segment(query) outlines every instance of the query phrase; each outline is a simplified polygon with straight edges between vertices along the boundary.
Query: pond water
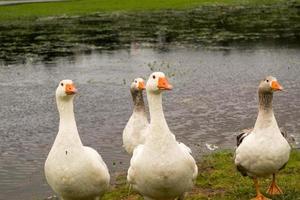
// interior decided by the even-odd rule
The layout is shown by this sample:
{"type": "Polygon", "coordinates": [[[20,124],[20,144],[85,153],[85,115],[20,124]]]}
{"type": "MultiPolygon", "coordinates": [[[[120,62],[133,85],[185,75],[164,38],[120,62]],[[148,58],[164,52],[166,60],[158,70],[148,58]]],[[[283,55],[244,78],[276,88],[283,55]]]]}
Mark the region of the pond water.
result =
{"type": "Polygon", "coordinates": [[[300,29],[299,25],[300,17],[300,1],[289,0],[262,6],[245,5],[227,6],[214,5],[197,7],[192,9],[174,10],[163,10],[131,12],[102,12],[76,16],[65,15],[54,17],[45,17],[34,19],[28,18],[13,21],[9,20],[0,23],[0,63],[25,63],[27,59],[39,60],[43,62],[53,61],[62,56],[68,56],[95,51],[100,52],[106,50],[129,49],[134,42],[141,46],[157,48],[166,44],[173,45],[189,45],[193,47],[205,46],[206,47],[243,45],[250,46],[263,43],[267,45],[277,45],[300,46],[300,29]]]}
{"type": "Polygon", "coordinates": [[[132,79],[141,76],[147,78],[152,70],[161,70],[170,76],[170,82],[174,85],[174,90],[165,92],[163,101],[166,118],[171,129],[179,140],[191,147],[195,158],[199,160],[204,153],[209,151],[205,144],[214,144],[221,148],[235,148],[235,135],[239,130],[253,126],[257,112],[257,87],[260,80],[270,74],[276,76],[286,91],[275,93],[274,108],[279,125],[298,141],[300,140],[300,112],[300,49],[293,49],[274,47],[275,48],[229,49],[225,50],[171,49],[163,51],[148,49],[131,48],[130,50],[119,50],[101,54],[77,55],[71,60],[67,58],[61,58],[50,64],[31,64],[29,59],[25,64],[0,66],[0,100],[1,104],[0,121],[0,199],[18,200],[23,199],[42,199],[53,194],[46,182],[43,173],[44,162],[58,131],[58,115],[56,107],[54,93],[59,81],[66,78],[74,80],[80,92],[75,99],[75,111],[79,132],[84,144],[93,147],[100,153],[107,164],[111,173],[127,170],[130,158],[122,147],[122,131],[132,111],[132,105],[129,89],[129,84],[132,79]]]}

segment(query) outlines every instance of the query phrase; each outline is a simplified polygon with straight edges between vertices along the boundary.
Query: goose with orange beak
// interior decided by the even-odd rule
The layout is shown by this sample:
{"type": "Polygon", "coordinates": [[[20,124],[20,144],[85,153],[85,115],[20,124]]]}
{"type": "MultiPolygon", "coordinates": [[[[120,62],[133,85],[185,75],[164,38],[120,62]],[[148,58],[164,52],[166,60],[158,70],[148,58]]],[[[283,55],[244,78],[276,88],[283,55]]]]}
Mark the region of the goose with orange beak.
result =
{"type": "Polygon", "coordinates": [[[269,76],[261,81],[258,89],[259,103],[258,116],[253,129],[238,136],[238,146],[235,153],[235,165],[242,175],[253,178],[257,195],[253,200],[269,200],[260,191],[258,180],[258,178],[273,175],[272,183],[267,191],[268,195],[275,195],[282,194],[282,191],[276,183],[275,175],[285,166],[289,159],[291,148],[289,144],[281,132],[277,124],[272,107],[272,101],[274,92],[284,90],[277,80],[277,79],[271,76],[269,76]]]}
{"type": "Polygon", "coordinates": [[[143,90],[145,90],[145,84],[143,79],[141,78],[137,78],[131,83],[130,90],[133,101],[133,112],[123,131],[123,146],[128,153],[132,154],[134,149],[140,144],[144,144],[146,135],[146,130],[149,125],[149,124],[145,110],[145,107],[143,97],[143,90]]]}
{"type": "Polygon", "coordinates": [[[184,145],[178,143],[174,135],[170,130],[164,116],[162,104],[162,97],[163,91],[171,90],[172,86],[167,79],[164,73],[160,72],[153,72],[150,76],[147,82],[146,89],[150,113],[150,124],[147,130],[147,138],[144,144],[137,147],[134,151],[131,159],[130,166],[127,177],[128,182],[142,195],[143,195],[145,200],[166,200],[183,199],[185,192],[191,190],[198,173],[196,162],[190,153],[190,149],[184,145]]]}
{"type": "Polygon", "coordinates": [[[110,176],[106,165],[99,154],[93,149],[82,144],[77,128],[73,108],[73,100],[77,90],[72,80],[62,80],[59,84],[56,90],[56,100],[60,118],[59,126],[59,130],[53,145],[46,160],[44,168],[46,179],[51,188],[64,200],[92,200],[99,199],[109,187],[110,176]]]}

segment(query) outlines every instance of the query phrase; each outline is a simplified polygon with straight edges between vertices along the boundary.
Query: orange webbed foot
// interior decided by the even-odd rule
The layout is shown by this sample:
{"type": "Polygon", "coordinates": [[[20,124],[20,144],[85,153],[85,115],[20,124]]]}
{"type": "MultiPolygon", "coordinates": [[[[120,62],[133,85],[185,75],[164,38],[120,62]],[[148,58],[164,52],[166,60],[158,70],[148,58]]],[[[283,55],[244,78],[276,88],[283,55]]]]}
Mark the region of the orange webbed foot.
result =
{"type": "Polygon", "coordinates": [[[276,176],[274,173],[273,176],[272,182],[270,186],[267,191],[267,194],[274,195],[278,195],[283,194],[283,192],[280,188],[276,183],[276,176]]]}
{"type": "Polygon", "coordinates": [[[261,194],[258,194],[256,197],[251,199],[252,200],[272,200],[268,198],[261,194]]]}
{"type": "Polygon", "coordinates": [[[283,194],[283,192],[278,185],[274,182],[272,182],[272,184],[270,186],[267,191],[267,194],[274,195],[278,195],[283,194]]]}

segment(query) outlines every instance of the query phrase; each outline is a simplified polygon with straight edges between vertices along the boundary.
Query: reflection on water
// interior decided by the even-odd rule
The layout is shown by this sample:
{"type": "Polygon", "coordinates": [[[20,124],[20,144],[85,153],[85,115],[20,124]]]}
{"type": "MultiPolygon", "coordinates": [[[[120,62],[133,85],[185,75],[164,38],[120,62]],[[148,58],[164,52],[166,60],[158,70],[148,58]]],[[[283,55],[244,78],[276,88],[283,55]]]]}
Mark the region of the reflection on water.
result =
{"type": "Polygon", "coordinates": [[[266,45],[274,44],[299,46],[300,30],[299,24],[300,18],[300,1],[287,0],[268,4],[263,6],[247,5],[238,5],[234,6],[228,5],[218,5],[202,6],[194,9],[174,10],[160,10],[148,12],[103,12],[82,16],[72,16],[48,17],[28,20],[24,19],[12,22],[11,21],[0,23],[0,62],[12,64],[25,62],[28,60],[50,62],[62,56],[73,56],[80,52],[84,52],[123,49],[129,49],[132,43],[138,43],[143,46],[150,46],[154,48],[161,48],[162,45],[167,44],[185,45],[188,44],[194,47],[203,46],[208,46],[212,47],[221,46],[241,46],[241,44],[252,45],[258,43],[262,43],[266,45]]]}
{"type": "Polygon", "coordinates": [[[254,124],[257,111],[257,97],[256,92],[259,80],[268,74],[275,75],[285,88],[285,92],[275,94],[274,103],[274,108],[279,125],[283,127],[299,141],[300,117],[299,109],[300,103],[300,49],[260,49],[239,51],[235,50],[219,51],[190,50],[184,49],[165,52],[157,52],[150,49],[137,49],[129,51],[115,51],[111,53],[103,54],[79,55],[73,62],[66,59],[57,60],[55,64],[35,64],[0,66],[0,100],[1,104],[0,121],[0,181],[0,199],[41,199],[52,193],[45,181],[43,173],[43,164],[57,133],[58,127],[58,115],[55,102],[54,92],[58,82],[66,78],[73,79],[77,85],[79,92],[75,100],[75,111],[79,132],[84,144],[91,146],[100,152],[110,169],[111,173],[127,169],[130,158],[122,148],[121,133],[131,113],[132,107],[128,84],[134,78],[140,76],[146,77],[151,73],[151,69],[156,70],[161,69],[171,76],[170,81],[174,86],[174,90],[164,93],[164,104],[165,114],[170,127],[178,139],[192,148],[196,158],[199,159],[201,154],[207,150],[205,143],[214,144],[224,148],[233,148],[235,144],[235,133],[244,128],[250,127],[254,124]]]}

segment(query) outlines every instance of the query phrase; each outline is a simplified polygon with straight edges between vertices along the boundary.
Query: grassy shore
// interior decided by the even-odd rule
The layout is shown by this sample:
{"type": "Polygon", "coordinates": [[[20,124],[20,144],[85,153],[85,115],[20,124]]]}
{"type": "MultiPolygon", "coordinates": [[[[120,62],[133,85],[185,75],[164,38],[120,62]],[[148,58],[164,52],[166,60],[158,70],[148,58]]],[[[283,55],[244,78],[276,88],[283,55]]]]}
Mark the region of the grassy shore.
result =
{"type": "Polygon", "coordinates": [[[59,16],[66,15],[66,16],[91,14],[96,12],[117,11],[146,11],[151,10],[174,9],[183,9],[195,7],[203,5],[258,5],[273,4],[281,2],[284,2],[284,0],[163,0],[165,1],[157,0],[108,0],[70,0],[68,1],[57,2],[39,3],[35,3],[14,5],[4,6],[0,6],[0,21],[15,20],[27,18],[34,18],[52,16],[59,16]]]}
{"type": "Polygon", "coordinates": [[[66,57],[70,58],[79,53],[101,52],[106,50],[129,49],[136,43],[140,48],[147,47],[165,49],[169,46],[196,47],[226,47],[257,45],[261,43],[268,45],[300,46],[300,28],[299,24],[300,16],[299,10],[300,0],[253,0],[249,1],[227,0],[145,0],[141,1],[133,0],[113,0],[109,1],[99,0],[72,0],[64,2],[24,4],[22,5],[0,6],[0,63],[8,64],[19,63],[54,62],[57,58],[66,57]],[[130,12],[136,10],[140,12],[130,12]]]}
{"type": "MultiPolygon", "coordinates": [[[[243,177],[237,172],[233,163],[233,153],[229,151],[222,151],[204,157],[198,165],[199,169],[199,174],[194,189],[186,195],[186,200],[203,200],[207,199],[214,200],[249,200],[255,196],[255,191],[252,180],[247,177],[243,177]]],[[[281,171],[278,176],[278,183],[283,190],[285,194],[271,198],[274,200],[300,200],[300,151],[293,151],[289,162],[285,169],[281,171]]],[[[129,190],[129,187],[126,183],[126,179],[125,175],[119,175],[115,184],[109,192],[105,194],[103,200],[142,200],[142,197],[138,194],[129,190]]],[[[261,185],[262,191],[266,191],[271,181],[270,177],[269,179],[261,179],[261,185]]]]}

